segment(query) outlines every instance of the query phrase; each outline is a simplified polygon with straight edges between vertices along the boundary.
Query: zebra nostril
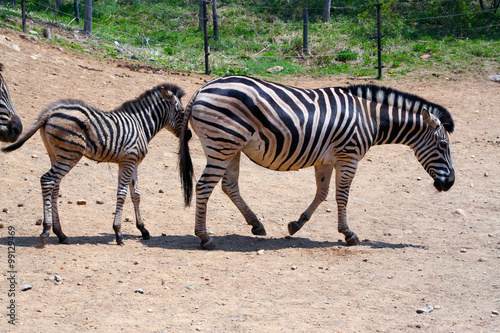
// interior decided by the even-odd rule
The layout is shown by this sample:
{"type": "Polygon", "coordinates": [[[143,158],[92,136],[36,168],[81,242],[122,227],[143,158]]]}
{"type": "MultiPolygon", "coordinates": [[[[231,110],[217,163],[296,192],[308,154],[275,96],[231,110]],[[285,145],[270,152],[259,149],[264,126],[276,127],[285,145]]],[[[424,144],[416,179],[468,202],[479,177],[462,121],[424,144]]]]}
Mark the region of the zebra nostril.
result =
{"type": "Polygon", "coordinates": [[[13,128],[13,133],[17,136],[19,136],[22,132],[22,124],[21,126],[17,126],[13,128]]]}

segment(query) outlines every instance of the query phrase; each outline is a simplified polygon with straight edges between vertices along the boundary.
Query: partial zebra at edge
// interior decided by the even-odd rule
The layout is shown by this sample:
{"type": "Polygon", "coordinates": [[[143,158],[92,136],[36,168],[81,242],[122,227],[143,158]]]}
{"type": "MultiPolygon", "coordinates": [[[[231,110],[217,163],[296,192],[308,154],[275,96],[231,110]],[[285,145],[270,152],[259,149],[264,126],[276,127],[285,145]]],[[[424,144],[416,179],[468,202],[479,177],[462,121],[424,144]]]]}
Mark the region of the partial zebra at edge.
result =
{"type": "Polygon", "coordinates": [[[221,181],[222,190],[239,209],[254,235],[266,235],[264,226],[240,195],[238,182],[240,157],[242,152],[255,163],[272,170],[285,171],[314,167],[317,189],[312,202],[296,221],[291,221],[288,225],[290,236],[298,232],[328,195],[330,182],[335,168],[335,196],[338,211],[337,230],[344,235],[347,245],[359,245],[359,238],[347,225],[347,206],[350,188],[359,162],[373,145],[390,144],[405,144],[413,150],[418,161],[434,181],[434,187],[439,191],[448,191],[455,183],[455,172],[451,156],[449,135],[454,129],[454,123],[450,113],[443,107],[416,96],[389,88],[372,85],[359,85],[313,89],[303,89],[245,76],[226,76],[214,80],[201,87],[194,95],[187,106],[180,139],[179,158],[179,170],[184,193],[185,204],[189,205],[193,190],[193,167],[189,149],[187,132],[189,123],[198,136],[207,160],[204,171],[196,184],[196,201],[195,234],[200,238],[202,248],[211,249],[216,246],[206,229],[207,204],[214,187],[221,181]]]}
{"type": "Polygon", "coordinates": [[[4,70],[4,64],[0,61],[0,142],[15,142],[18,138],[22,132],[23,126],[20,118],[12,102],[8,88],[6,83],[2,75],[2,71],[4,70]]]}
{"type": "Polygon", "coordinates": [[[140,192],[137,179],[137,168],[147,154],[149,142],[161,129],[165,128],[177,137],[180,135],[184,109],[180,99],[186,94],[179,86],[167,83],[155,87],[144,92],[136,99],[128,101],[112,111],[104,112],[95,108],[80,100],[59,100],[42,111],[38,119],[19,141],[2,149],[5,152],[10,152],[19,148],[39,130],[51,162],[51,169],[41,177],[42,196],[44,204],[43,211],[43,231],[40,238],[43,245],[47,244],[51,228],[58,238],[60,243],[68,243],[68,237],[62,232],[57,205],[61,179],[80,161],[83,156],[96,161],[117,163],[119,167],[117,198],[113,227],[118,245],[124,245],[124,237],[121,231],[121,219],[124,203],[129,189],[136,216],[136,226],[141,232],[143,240],[149,239],[150,235],[143,222],[140,213],[140,192]]]}

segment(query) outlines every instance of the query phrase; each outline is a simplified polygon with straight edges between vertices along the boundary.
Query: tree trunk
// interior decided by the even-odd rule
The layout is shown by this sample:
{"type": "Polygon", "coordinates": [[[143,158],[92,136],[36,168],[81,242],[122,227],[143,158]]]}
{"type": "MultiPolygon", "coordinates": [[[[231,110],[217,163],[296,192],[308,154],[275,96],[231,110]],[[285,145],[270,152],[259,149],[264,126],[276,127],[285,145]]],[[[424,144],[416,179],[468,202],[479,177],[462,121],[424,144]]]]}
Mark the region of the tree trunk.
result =
{"type": "Polygon", "coordinates": [[[80,23],[80,19],[79,8],[78,0],[74,0],[74,6],[75,18],[77,23],[80,23]]]}
{"type": "Polygon", "coordinates": [[[23,32],[26,33],[27,33],[26,22],[26,9],[25,0],[21,0],[22,16],[22,22],[23,32]]]}
{"type": "Polygon", "coordinates": [[[219,38],[218,20],[217,15],[217,2],[216,0],[212,0],[213,18],[214,40],[218,40],[219,38]]]}
{"type": "Polygon", "coordinates": [[[203,0],[199,0],[199,29],[203,31],[203,19],[204,21],[203,12],[203,0]]]}
{"type": "Polygon", "coordinates": [[[324,23],[328,23],[330,19],[330,12],[331,4],[331,0],[325,0],[324,4],[323,21],[324,23]]]}
{"type": "Polygon", "coordinates": [[[85,0],[84,21],[84,32],[90,35],[92,34],[92,0],[85,0]]]}
{"type": "Polygon", "coordinates": [[[56,5],[56,9],[59,10],[63,9],[62,8],[62,0],[55,0],[56,5]]]}

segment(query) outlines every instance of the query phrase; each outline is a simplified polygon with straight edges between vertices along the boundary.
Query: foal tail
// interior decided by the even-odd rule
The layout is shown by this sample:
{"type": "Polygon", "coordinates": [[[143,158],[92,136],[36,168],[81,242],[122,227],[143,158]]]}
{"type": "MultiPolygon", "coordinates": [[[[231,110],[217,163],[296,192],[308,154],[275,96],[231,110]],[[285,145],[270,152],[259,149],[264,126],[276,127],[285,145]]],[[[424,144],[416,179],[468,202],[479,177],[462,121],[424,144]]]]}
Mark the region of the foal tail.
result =
{"type": "Polygon", "coordinates": [[[15,150],[19,148],[28,140],[43,126],[44,126],[50,116],[50,112],[46,112],[50,110],[45,110],[39,117],[36,123],[34,123],[30,129],[18,140],[14,143],[10,145],[3,148],[2,149],[3,152],[10,152],[15,150]]]}
{"type": "Polygon", "coordinates": [[[184,202],[186,207],[190,206],[192,197],[193,189],[193,167],[192,160],[190,154],[188,142],[191,137],[191,133],[188,127],[189,121],[191,117],[192,112],[192,108],[195,100],[198,93],[196,93],[191,99],[186,107],[182,125],[180,137],[179,156],[179,168],[181,183],[183,190],[184,198],[184,202]]]}

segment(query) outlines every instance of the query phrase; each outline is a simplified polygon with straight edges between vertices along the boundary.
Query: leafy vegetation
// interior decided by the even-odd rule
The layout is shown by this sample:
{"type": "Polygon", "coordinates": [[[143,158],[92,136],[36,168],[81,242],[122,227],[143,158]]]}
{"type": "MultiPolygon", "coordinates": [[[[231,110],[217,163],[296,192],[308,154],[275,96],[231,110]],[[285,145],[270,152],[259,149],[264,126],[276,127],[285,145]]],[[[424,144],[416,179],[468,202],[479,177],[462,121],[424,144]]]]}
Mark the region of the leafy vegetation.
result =
{"type": "MultiPolygon", "coordinates": [[[[375,76],[377,59],[376,30],[376,0],[333,0],[329,23],[322,22],[324,0],[228,0],[218,2],[219,40],[210,39],[210,69],[217,75],[232,74],[265,75],[268,68],[278,65],[284,68],[280,74],[346,74],[362,76],[375,76]],[[308,37],[308,52],[303,51],[303,9],[307,5],[309,14],[308,37]]],[[[386,0],[382,6],[383,62],[386,72],[392,75],[403,75],[412,71],[424,69],[435,71],[474,71],[486,63],[498,67],[500,62],[500,16],[498,12],[499,0],[432,0],[412,1],[386,0]]],[[[90,46],[104,52],[109,57],[131,58],[135,61],[154,62],[156,66],[166,66],[177,70],[204,71],[203,33],[200,29],[198,0],[100,0],[93,3],[93,38],[86,41],[90,46]]],[[[26,0],[29,17],[72,30],[83,30],[83,0],[80,0],[80,24],[75,21],[73,1],[63,2],[62,7],[56,10],[54,0],[26,0]]],[[[9,18],[16,17],[19,29],[20,9],[10,0],[0,0],[1,7],[0,21],[10,23],[9,18]]],[[[80,50],[85,48],[73,41],[56,38],[55,42],[80,50]]],[[[209,34],[213,33],[211,4],[208,5],[209,34]]]]}

